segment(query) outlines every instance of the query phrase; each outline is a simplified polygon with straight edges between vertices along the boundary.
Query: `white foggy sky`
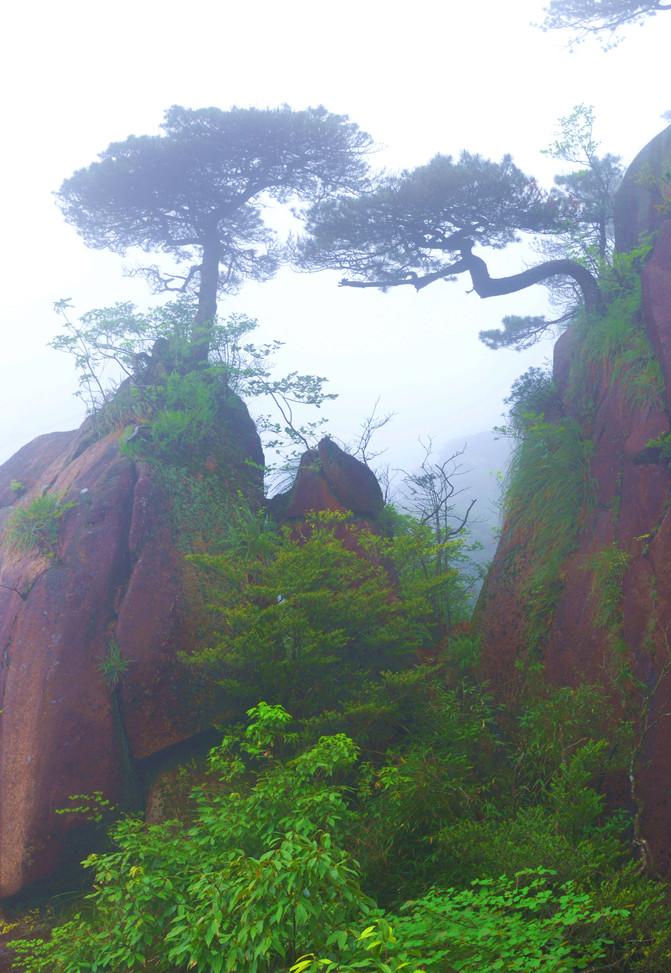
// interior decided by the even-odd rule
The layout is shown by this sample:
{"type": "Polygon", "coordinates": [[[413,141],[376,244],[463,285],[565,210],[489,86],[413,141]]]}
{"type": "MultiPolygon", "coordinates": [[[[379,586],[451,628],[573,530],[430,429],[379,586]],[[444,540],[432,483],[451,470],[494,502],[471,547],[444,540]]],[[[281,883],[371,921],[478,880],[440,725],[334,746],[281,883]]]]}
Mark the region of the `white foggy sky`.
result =
{"type": "MultiPolygon", "coordinates": [[[[542,19],[543,0],[472,0],[467,4],[429,0],[400,5],[386,0],[344,0],[330,4],[294,0],[233,3],[228,0],[118,0],[113,4],[63,0],[59,3],[26,1],[3,12],[0,63],[4,140],[0,164],[3,194],[0,395],[0,462],[37,434],[76,426],[82,418],[74,372],[67,358],[45,347],[59,329],[51,304],[69,296],[79,312],[128,299],[141,306],[151,300],[146,283],[122,277],[122,257],[87,249],[61,216],[51,195],[75,169],[87,165],[112,141],[157,131],[165,108],[175,103],[190,107],[273,106],[285,102],[297,109],[319,104],[349,116],[372,135],[381,149],[373,162],[394,169],[426,163],[436,152],[458,153],[463,147],[496,159],[509,151],[519,166],[549,184],[558,166],[539,153],[553,138],[557,119],[580,101],[595,105],[602,148],[622,155],[626,163],[665,125],[660,114],[671,107],[668,78],[671,13],[629,30],[621,46],[606,54],[591,40],[570,53],[563,33],[544,34],[529,24],[542,19]]],[[[477,339],[478,330],[497,326],[504,314],[545,312],[543,287],[487,302],[466,293],[467,281],[434,285],[416,295],[406,288],[385,294],[337,288],[338,274],[298,275],[286,270],[270,283],[250,286],[220,304],[220,312],[241,311],[259,318],[263,337],[285,340],[280,366],[327,376],[339,398],[328,410],[333,435],[350,440],[378,397],[381,410],[399,414],[380,439],[391,465],[408,465],[419,452],[417,436],[432,435],[436,443],[486,430],[499,421],[503,399],[516,375],[550,356],[549,343],[528,353],[487,350],[477,339]]],[[[520,270],[520,254],[490,253],[493,275],[520,270]]]]}

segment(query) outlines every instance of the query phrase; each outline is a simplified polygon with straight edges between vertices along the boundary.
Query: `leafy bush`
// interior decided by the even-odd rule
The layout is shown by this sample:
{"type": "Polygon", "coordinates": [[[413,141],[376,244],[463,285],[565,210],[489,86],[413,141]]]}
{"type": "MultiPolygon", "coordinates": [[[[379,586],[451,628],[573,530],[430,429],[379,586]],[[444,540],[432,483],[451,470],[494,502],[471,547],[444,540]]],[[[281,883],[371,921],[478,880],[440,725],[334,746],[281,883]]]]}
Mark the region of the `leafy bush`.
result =
{"type": "Polygon", "coordinates": [[[289,526],[276,533],[267,533],[260,548],[249,550],[248,556],[204,555],[191,559],[203,569],[218,635],[208,648],[182,656],[184,662],[204,674],[210,684],[220,686],[226,707],[250,706],[259,696],[290,707],[298,716],[312,715],[350,697],[364,676],[413,663],[416,649],[431,642],[432,604],[414,592],[399,596],[390,572],[393,543],[359,528],[341,514],[327,513],[311,516],[299,540],[289,526]]]}
{"type": "Polygon", "coordinates": [[[548,411],[561,412],[561,404],[551,371],[545,368],[531,367],[514,382],[508,397],[504,400],[508,408],[508,420],[504,432],[519,438],[523,437],[528,428],[540,420],[545,419],[548,411]]]}
{"type": "Polygon", "coordinates": [[[62,494],[44,493],[16,509],[9,518],[5,532],[5,540],[9,547],[20,552],[36,552],[50,559],[55,558],[61,521],[66,511],[74,506],[74,502],[65,502],[62,494]]]}
{"type": "Polygon", "coordinates": [[[591,555],[586,566],[592,573],[591,595],[594,606],[593,620],[595,625],[606,630],[612,640],[618,639],[623,623],[623,585],[625,574],[631,558],[631,554],[621,549],[614,543],[591,555]]]}
{"type": "Polygon", "coordinates": [[[515,877],[478,880],[467,889],[434,890],[418,900],[407,903],[399,915],[383,915],[357,935],[332,934],[330,941],[332,949],[323,957],[306,957],[292,967],[292,973],[316,973],[320,971],[397,971],[403,969],[426,973],[454,970],[463,973],[491,973],[498,970],[508,973],[528,973],[532,970],[554,973],[592,968],[592,964],[606,956],[611,942],[606,933],[605,922],[629,915],[626,909],[596,908],[589,893],[579,891],[573,882],[557,884],[550,870],[540,869],[521,871],[515,877]]]}
{"type": "Polygon", "coordinates": [[[111,831],[117,850],[89,857],[84,864],[95,874],[87,910],[55,929],[51,939],[15,942],[20,968],[29,973],[90,973],[146,970],[168,971],[183,966],[210,973],[287,969],[311,944],[325,945],[328,932],[366,913],[373,905],[361,889],[357,865],[343,848],[343,837],[351,816],[344,799],[346,790],[339,781],[357,760],[357,747],[342,734],[320,739],[314,746],[281,763],[273,753],[286,737],[287,715],[279,708],[261,704],[250,711],[250,727],[230,733],[210,755],[210,778],[193,793],[194,811],[191,823],[174,821],[149,826],[134,818],[123,819],[111,831]]]}
{"type": "Polygon", "coordinates": [[[609,302],[606,312],[598,317],[583,317],[576,322],[576,350],[572,358],[572,365],[567,395],[576,403],[583,403],[586,413],[593,409],[592,392],[593,382],[590,378],[590,371],[599,366],[608,366],[611,383],[621,384],[631,407],[643,407],[664,401],[664,382],[660,365],[643,327],[641,315],[641,288],[639,272],[641,263],[651,248],[645,247],[630,254],[616,254],[614,266],[603,285],[609,302]]]}

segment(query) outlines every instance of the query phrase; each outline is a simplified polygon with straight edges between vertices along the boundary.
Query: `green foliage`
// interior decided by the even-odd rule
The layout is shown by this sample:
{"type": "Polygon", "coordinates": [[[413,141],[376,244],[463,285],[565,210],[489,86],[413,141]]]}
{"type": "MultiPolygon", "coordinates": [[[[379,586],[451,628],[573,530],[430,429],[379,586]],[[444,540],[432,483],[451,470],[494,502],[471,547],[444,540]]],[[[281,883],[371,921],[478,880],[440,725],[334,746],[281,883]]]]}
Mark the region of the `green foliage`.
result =
{"type": "Polygon", "coordinates": [[[282,345],[278,340],[258,345],[251,338],[259,323],[239,313],[210,322],[209,359],[194,370],[192,347],[195,340],[197,309],[194,303],[184,298],[142,312],[129,302],[87,312],[76,321],[69,317],[69,302],[57,302],[56,309],[63,319],[64,329],[50,345],[73,356],[79,376],[79,396],[86,405],[98,436],[127,425],[139,427],[139,440],[132,440],[137,454],[153,445],[155,453],[163,452],[163,461],[178,467],[191,457],[194,445],[216,432],[222,399],[232,403],[237,396],[254,401],[260,411],[255,423],[267,449],[275,449],[279,454],[312,441],[325,420],[304,418],[306,409],[318,408],[337,395],[324,391],[325,378],[293,372],[278,377],[273,374],[273,357],[282,345]],[[178,455],[170,455],[171,444],[175,446],[178,455]],[[126,380],[119,386],[119,375],[126,380]]]}
{"type": "Polygon", "coordinates": [[[338,942],[337,934],[331,937],[343,951],[334,949],[335,957],[322,960],[309,957],[292,968],[293,973],[315,973],[319,971],[395,971],[403,969],[438,973],[447,969],[467,973],[489,973],[496,970],[523,973],[535,970],[551,973],[592,968],[594,963],[606,956],[610,942],[605,933],[604,922],[629,915],[627,909],[595,908],[591,895],[578,890],[572,881],[559,885],[549,869],[519,871],[514,877],[478,880],[467,889],[434,890],[418,900],[407,903],[401,915],[380,917],[360,933],[338,942]]]}
{"type": "MultiPolygon", "coordinates": [[[[317,515],[299,530],[275,530],[261,517],[240,505],[222,555],[193,557],[221,634],[191,658],[226,718],[225,735],[200,769],[190,800],[180,804],[178,819],[149,824],[127,817],[112,826],[109,849],[86,859],[93,884],[88,896],[50,937],[17,942],[17,967],[27,973],[131,973],[136,970],[250,973],[306,973],[311,970],[439,973],[445,971],[622,969],[658,973],[671,955],[671,931],[660,886],[628,865],[629,816],[607,812],[601,782],[629,768],[633,726],[618,721],[604,689],[590,685],[550,690],[539,678],[516,713],[495,706],[471,666],[476,644],[466,631],[446,631],[434,573],[442,555],[426,526],[390,517],[391,536],[371,535],[340,514],[317,515]],[[245,725],[229,724],[249,698],[245,725]],[[293,701],[300,723],[283,707],[293,701]]],[[[581,453],[572,428],[548,434],[544,420],[523,418],[523,440],[543,436],[547,452],[581,453]]],[[[100,822],[110,811],[100,794],[73,796],[66,811],[100,822]]],[[[596,570],[617,587],[623,560],[608,549],[596,570]]],[[[568,464],[544,458],[553,476],[568,464]]],[[[118,681],[123,660],[116,659],[110,677],[118,681]]],[[[529,396],[546,388],[531,378],[529,396]]]]}
{"type": "Polygon", "coordinates": [[[351,815],[344,802],[345,788],[336,780],[356,761],[357,749],[345,735],[324,739],[281,764],[259,749],[269,734],[276,742],[290,719],[278,708],[261,704],[250,712],[253,722],[246,733],[240,729],[229,734],[211,756],[212,779],[195,790],[192,822],[172,821],[150,826],[128,817],[111,830],[117,850],[88,858],[85,864],[95,875],[88,910],[56,929],[51,940],[15,943],[26,973],[83,973],[151,969],[166,971],[185,965],[197,971],[264,971],[285,969],[312,944],[324,946],[329,932],[366,913],[372,905],[361,889],[357,866],[342,846],[343,831],[351,815]]]}
{"type": "Polygon", "coordinates": [[[211,685],[219,685],[227,706],[247,707],[260,696],[287,706],[302,717],[346,699],[364,676],[409,664],[416,649],[430,642],[433,611],[425,590],[420,591],[410,582],[402,583],[400,596],[395,590],[388,566],[395,544],[356,527],[344,515],[326,513],[310,517],[300,540],[290,527],[264,535],[262,545],[244,556],[239,546],[235,557],[230,554],[197,556],[193,559],[205,572],[219,634],[209,647],[182,659],[206,675],[211,685]]]}
{"type": "Polygon", "coordinates": [[[654,450],[657,455],[659,463],[665,465],[671,465],[671,433],[664,433],[658,437],[648,440],[646,444],[646,449],[654,450]]]}
{"type": "Polygon", "coordinates": [[[378,687],[366,694],[371,704],[365,728],[352,724],[350,730],[366,743],[366,752],[371,758],[360,778],[360,794],[366,805],[366,827],[355,850],[377,899],[386,903],[402,901],[405,896],[420,894],[430,883],[461,881],[464,873],[455,867],[452,849],[437,844],[446,823],[481,815],[484,802],[490,797],[497,773],[504,779],[507,774],[501,763],[504,752],[497,735],[491,702],[482,691],[461,682],[457,689],[448,687],[439,669],[417,669],[395,674],[385,674],[378,687]],[[386,752],[380,756],[380,733],[371,732],[374,715],[387,726],[386,752]]]}
{"type": "Polygon", "coordinates": [[[100,663],[99,668],[110,690],[113,691],[120,685],[122,677],[127,670],[130,664],[128,659],[123,658],[118,640],[112,639],[109,644],[107,657],[100,663]]]}
{"type": "Polygon", "coordinates": [[[583,684],[576,687],[546,688],[534,699],[528,703],[520,715],[515,737],[515,747],[518,765],[517,784],[536,797],[546,789],[548,783],[572,758],[588,740],[599,742],[609,739],[612,745],[609,760],[623,763],[628,741],[619,734],[613,734],[612,725],[616,716],[603,688],[599,686],[583,684]]]}
{"type": "Polygon", "coordinates": [[[596,788],[604,773],[622,769],[628,758],[630,739],[623,733],[612,734],[613,711],[601,689],[582,685],[576,689],[560,688],[532,700],[508,728],[505,739],[497,739],[497,761],[489,785],[483,789],[483,773],[479,773],[479,791],[473,792],[468,812],[456,817],[446,815],[435,841],[451,882],[462,882],[475,875],[494,877],[539,865],[555,869],[562,879],[584,880],[612,867],[621,853],[622,821],[604,819],[602,798],[596,788]],[[502,762],[502,755],[507,752],[510,760],[502,762]]]}
{"type": "Polygon", "coordinates": [[[55,813],[61,815],[78,815],[96,824],[102,823],[105,818],[109,818],[116,810],[116,806],[105,797],[101,791],[97,790],[88,794],[75,794],[68,797],[71,804],[64,808],[56,808],[55,813]]]}
{"type": "Polygon", "coordinates": [[[166,378],[165,383],[146,392],[147,397],[155,400],[147,402],[147,411],[151,417],[150,421],[144,424],[141,437],[126,441],[125,452],[132,457],[147,457],[156,462],[180,468],[194,467],[205,459],[208,451],[220,434],[216,428],[220,401],[225,395],[225,391],[218,381],[216,374],[205,375],[200,372],[193,372],[183,375],[172,371],[166,378]]]}
{"type": "Polygon", "coordinates": [[[563,225],[556,241],[563,255],[578,261],[589,269],[595,277],[601,278],[613,262],[614,234],[613,218],[615,194],[622,179],[623,171],[619,157],[609,154],[599,155],[600,145],[594,134],[595,116],[593,106],[578,103],[568,115],[559,119],[559,135],[545,153],[551,157],[578,168],[555,178],[563,219],[563,225]]]}
{"type": "Polygon", "coordinates": [[[503,400],[508,407],[507,423],[502,433],[521,439],[530,426],[535,425],[539,418],[544,419],[548,412],[561,412],[561,403],[550,369],[532,366],[513,383],[510,394],[503,400]]]}
{"type": "Polygon", "coordinates": [[[591,442],[584,439],[578,422],[568,418],[551,423],[538,416],[521,413],[513,421],[525,425],[524,434],[514,454],[508,477],[504,506],[510,529],[524,539],[524,564],[521,568],[526,574],[521,591],[527,616],[527,644],[530,651],[535,651],[541,646],[557,601],[563,587],[562,568],[569,554],[575,549],[582,524],[593,503],[593,485],[590,470],[591,442]]]}
{"type": "Polygon", "coordinates": [[[592,573],[591,597],[594,607],[592,617],[595,625],[606,630],[612,638],[618,638],[623,624],[623,583],[627,568],[631,559],[631,554],[621,549],[614,543],[591,555],[586,566],[592,573]]]}
{"type": "Polygon", "coordinates": [[[18,496],[22,495],[25,492],[26,488],[25,484],[19,480],[13,479],[10,484],[10,488],[12,492],[18,496]]]}
{"type": "Polygon", "coordinates": [[[395,533],[387,545],[379,545],[381,557],[387,556],[394,567],[400,597],[409,606],[429,606],[431,629],[435,640],[454,626],[470,618],[473,587],[479,576],[474,576],[474,567],[471,557],[474,545],[469,545],[467,533],[451,536],[446,529],[437,529],[435,524],[422,523],[412,517],[397,525],[395,533]]]}
{"type": "Polygon", "coordinates": [[[605,368],[612,384],[621,385],[629,406],[643,408],[663,401],[664,383],[660,365],[642,325],[640,310],[640,268],[651,247],[647,244],[627,254],[615,254],[612,268],[604,279],[603,286],[608,302],[607,310],[600,316],[579,319],[576,323],[576,351],[572,358],[572,366],[567,394],[588,416],[594,408],[593,394],[595,368],[605,368]]]}
{"type": "Polygon", "coordinates": [[[51,560],[56,556],[61,521],[65,513],[74,506],[74,502],[66,502],[62,494],[44,493],[14,510],[7,522],[4,538],[10,548],[22,553],[35,552],[51,560]]]}

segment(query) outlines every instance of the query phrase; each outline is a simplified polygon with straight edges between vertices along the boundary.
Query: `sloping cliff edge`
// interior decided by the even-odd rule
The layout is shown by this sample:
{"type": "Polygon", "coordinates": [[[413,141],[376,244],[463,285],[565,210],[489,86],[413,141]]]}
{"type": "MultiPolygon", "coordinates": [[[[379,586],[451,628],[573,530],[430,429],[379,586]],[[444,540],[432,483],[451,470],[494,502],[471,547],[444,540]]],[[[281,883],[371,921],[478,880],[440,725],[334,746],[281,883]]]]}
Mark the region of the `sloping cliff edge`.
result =
{"type": "MultiPolygon", "coordinates": [[[[190,601],[188,567],[180,549],[166,489],[146,462],[130,460],[120,448],[120,429],[96,440],[86,422],[80,431],[40,436],[0,467],[0,531],[10,523],[0,550],[0,896],[8,897],[51,875],[67,861],[82,857],[81,816],[55,812],[72,805],[70,795],[101,793],[108,801],[130,808],[142,802],[136,770],[142,761],[203,731],[205,718],[198,708],[189,705],[188,684],[177,657],[179,650],[194,643],[196,621],[190,601]],[[50,542],[11,544],[11,523],[17,511],[38,511],[35,502],[50,497],[57,518],[50,542]]],[[[249,503],[262,503],[262,447],[244,404],[232,394],[221,409],[218,461],[231,468],[222,470],[222,481],[241,469],[249,503]]]]}
{"type": "Polygon", "coordinates": [[[615,718],[632,723],[631,764],[611,786],[614,799],[629,806],[635,817],[634,843],[651,872],[671,876],[671,425],[671,127],[640,153],[627,173],[616,202],[616,240],[621,251],[651,240],[653,246],[642,267],[640,309],[630,297],[612,305],[609,321],[572,326],[556,343],[553,370],[555,404],[545,417],[547,428],[540,429],[548,477],[556,477],[549,495],[566,504],[564,523],[550,524],[558,510],[545,510],[545,525],[531,508],[534,500],[509,507],[499,546],[478,607],[477,626],[482,638],[484,673],[500,700],[518,699],[533,667],[542,664],[544,677],[556,685],[596,684],[604,688],[613,702],[615,718]],[[560,444],[574,436],[573,460],[554,463],[560,444]],[[623,319],[634,308],[630,322],[623,319]]]}

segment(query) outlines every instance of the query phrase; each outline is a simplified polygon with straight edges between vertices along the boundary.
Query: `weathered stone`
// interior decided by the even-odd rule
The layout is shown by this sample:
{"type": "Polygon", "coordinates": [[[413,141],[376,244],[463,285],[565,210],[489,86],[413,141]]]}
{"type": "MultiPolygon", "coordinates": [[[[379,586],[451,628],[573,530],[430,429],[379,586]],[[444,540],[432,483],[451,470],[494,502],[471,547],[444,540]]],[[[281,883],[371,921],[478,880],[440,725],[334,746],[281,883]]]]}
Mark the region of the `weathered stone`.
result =
{"type": "Polygon", "coordinates": [[[42,480],[47,487],[49,469],[54,462],[62,462],[64,453],[72,443],[77,435],[76,430],[67,432],[57,432],[40,436],[23,447],[0,467],[0,508],[15,504],[20,497],[31,490],[42,480]]]}
{"type": "MultiPolygon", "coordinates": [[[[643,268],[641,276],[646,328],[647,332],[662,368],[665,380],[667,407],[671,412],[671,218],[660,226],[653,251],[643,268]]],[[[671,152],[671,137],[669,147],[671,152]]]]}
{"type": "MultiPolygon", "coordinates": [[[[88,425],[82,431],[42,437],[22,449],[0,469],[0,495],[8,505],[0,514],[5,521],[17,504],[27,504],[47,488],[70,505],[61,520],[55,557],[0,548],[0,896],[10,896],[53,874],[67,857],[70,840],[83,825],[76,815],[56,815],[56,809],[67,806],[69,795],[101,791],[110,801],[122,803],[133,793],[136,764],[202,731],[204,715],[189,702],[185,674],[176,656],[195,639],[189,592],[190,570],[175,538],[169,498],[146,464],[132,462],[119,452],[119,432],[93,442],[88,425]],[[120,672],[103,673],[118,646],[123,663],[120,672]],[[26,490],[11,490],[11,480],[20,480],[26,490]]],[[[241,488],[255,505],[261,502],[263,455],[256,431],[243,404],[229,395],[221,405],[221,421],[212,438],[206,469],[234,493],[241,488]]]]}
{"type": "Polygon", "coordinates": [[[629,167],[615,198],[615,245],[619,252],[627,252],[639,246],[644,239],[659,229],[661,225],[671,214],[671,125],[644,147],[629,167]]]}
{"type": "Polygon", "coordinates": [[[323,438],[315,450],[310,450],[303,454],[294,483],[289,493],[275,497],[270,503],[270,511],[280,520],[301,520],[311,511],[338,510],[352,512],[356,517],[373,520],[379,515],[384,506],[384,500],[380,486],[374,473],[363,463],[344,451],[328,438],[323,438]]]}
{"type": "Polygon", "coordinates": [[[318,452],[324,477],[333,493],[345,508],[362,517],[373,518],[379,515],[384,506],[384,499],[378,480],[369,467],[337,446],[331,439],[323,438],[318,445],[318,452]]]}
{"type": "MultiPolygon", "coordinates": [[[[643,271],[643,314],[650,339],[662,365],[666,383],[665,400],[643,402],[627,393],[626,376],[615,371],[607,359],[582,373],[593,397],[594,409],[585,415],[570,384],[569,373],[581,351],[570,331],[560,339],[555,350],[554,376],[565,414],[577,420],[594,445],[590,465],[596,501],[580,532],[576,549],[562,565],[558,601],[548,617],[543,652],[546,676],[554,685],[602,684],[618,707],[629,706],[636,732],[644,732],[643,698],[622,700],[615,688],[613,635],[595,623],[599,592],[592,586],[591,558],[614,544],[629,557],[622,590],[622,636],[634,675],[651,695],[641,754],[636,766],[637,788],[642,803],[641,828],[651,848],[655,871],[671,878],[671,720],[667,716],[671,701],[671,512],[671,470],[660,449],[654,456],[648,442],[670,434],[669,395],[671,372],[671,222],[658,224],[656,210],[647,214],[659,231],[655,248],[643,271]]],[[[483,642],[483,670],[502,701],[515,699],[522,676],[515,664],[524,657],[527,627],[523,595],[525,584],[536,566],[532,561],[533,539],[511,521],[504,526],[500,543],[478,606],[478,626],[483,642]]],[[[611,799],[633,806],[626,773],[608,786],[611,799]]],[[[628,233],[650,228],[640,213],[623,229],[628,233]]]]}

